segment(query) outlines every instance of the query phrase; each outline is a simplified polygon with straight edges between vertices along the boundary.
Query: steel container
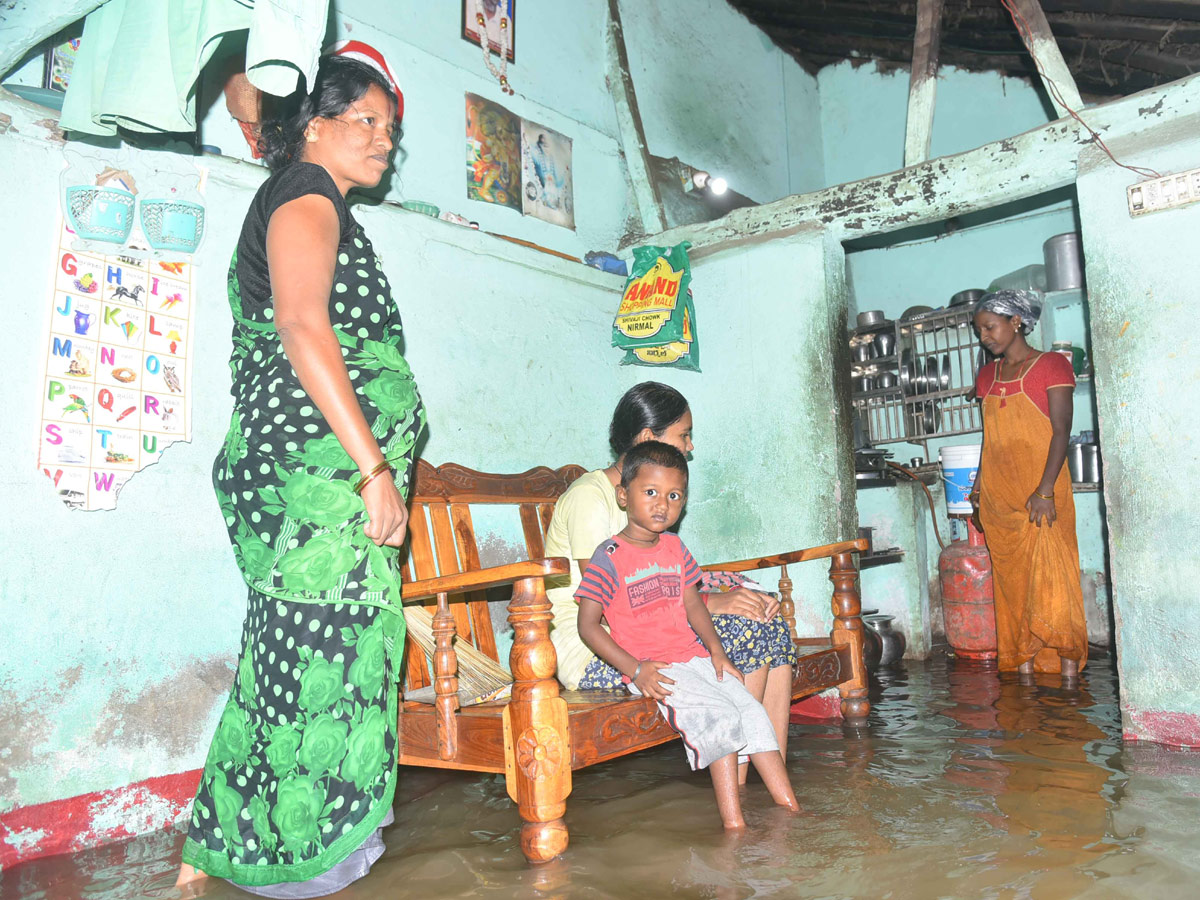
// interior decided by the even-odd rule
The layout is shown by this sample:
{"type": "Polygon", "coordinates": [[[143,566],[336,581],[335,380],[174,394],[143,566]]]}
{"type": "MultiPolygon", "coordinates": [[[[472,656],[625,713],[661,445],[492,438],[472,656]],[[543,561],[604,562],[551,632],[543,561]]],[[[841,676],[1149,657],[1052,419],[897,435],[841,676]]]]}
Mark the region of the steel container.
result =
{"type": "Polygon", "coordinates": [[[1082,459],[1081,480],[1086,483],[1096,484],[1100,482],[1100,471],[1099,446],[1095,444],[1083,444],[1082,449],[1082,459]]]}
{"type": "Polygon", "coordinates": [[[1047,240],[1043,246],[1047,290],[1054,291],[1078,289],[1083,286],[1083,265],[1079,233],[1069,232],[1054,236],[1047,240]]]}
{"type": "Polygon", "coordinates": [[[1068,445],[1067,459],[1067,463],[1071,478],[1072,483],[1081,483],[1085,481],[1083,474],[1083,445],[1078,443],[1072,443],[1068,445]]]}

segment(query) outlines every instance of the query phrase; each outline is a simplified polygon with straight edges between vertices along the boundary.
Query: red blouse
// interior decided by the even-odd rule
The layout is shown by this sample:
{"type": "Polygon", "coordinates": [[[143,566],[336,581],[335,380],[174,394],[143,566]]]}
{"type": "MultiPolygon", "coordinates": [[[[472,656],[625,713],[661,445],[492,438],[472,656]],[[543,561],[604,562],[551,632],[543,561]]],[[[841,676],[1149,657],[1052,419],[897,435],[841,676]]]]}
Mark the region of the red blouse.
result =
{"type": "Polygon", "coordinates": [[[980,399],[991,396],[1004,397],[1024,393],[1044,415],[1049,416],[1048,389],[1061,386],[1074,387],[1076,383],[1072,364],[1064,355],[1057,352],[1043,352],[1026,370],[1020,379],[1005,381],[999,379],[999,368],[1002,360],[996,360],[980,368],[976,383],[976,396],[980,399]]]}

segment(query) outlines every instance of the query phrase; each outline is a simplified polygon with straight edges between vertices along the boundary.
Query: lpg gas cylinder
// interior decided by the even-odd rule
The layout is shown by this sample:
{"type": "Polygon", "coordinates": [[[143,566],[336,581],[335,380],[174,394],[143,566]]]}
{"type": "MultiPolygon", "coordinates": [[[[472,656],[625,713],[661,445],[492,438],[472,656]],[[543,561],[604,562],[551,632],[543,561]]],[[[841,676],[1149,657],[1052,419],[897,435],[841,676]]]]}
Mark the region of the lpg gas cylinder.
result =
{"type": "Polygon", "coordinates": [[[939,576],[947,641],[958,657],[978,661],[994,661],[997,656],[997,643],[991,561],[982,533],[967,519],[968,539],[953,542],[942,551],[939,558],[939,576]]]}

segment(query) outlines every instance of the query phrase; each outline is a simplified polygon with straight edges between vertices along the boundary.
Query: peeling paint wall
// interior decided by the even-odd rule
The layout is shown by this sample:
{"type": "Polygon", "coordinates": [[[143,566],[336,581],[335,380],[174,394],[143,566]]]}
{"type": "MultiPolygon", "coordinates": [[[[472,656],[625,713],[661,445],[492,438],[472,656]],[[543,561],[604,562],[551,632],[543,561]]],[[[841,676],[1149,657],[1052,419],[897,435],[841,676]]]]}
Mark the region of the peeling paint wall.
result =
{"type": "MultiPolygon", "coordinates": [[[[581,257],[589,250],[614,250],[630,214],[627,182],[611,93],[605,88],[607,0],[577,0],[566,17],[551,0],[523,0],[517,12],[516,61],[508,71],[517,95],[507,96],[485,68],[479,48],[461,39],[457,5],[433,13],[433,5],[384,3],[379,0],[342,0],[337,6],[332,36],[366,41],[385,51],[406,93],[404,159],[402,174],[392,178],[385,197],[390,200],[425,200],[479,222],[484,230],[503,232],[581,257]],[[497,205],[465,199],[464,92],[478,93],[519,115],[564,133],[573,140],[576,229],[575,233],[497,205]]],[[[731,188],[757,200],[771,200],[823,185],[817,81],[722,0],[671,0],[650,4],[626,2],[620,4],[631,68],[649,150],[725,176],[731,188]]],[[[250,159],[240,132],[218,97],[201,124],[202,140],[240,158],[250,159]]]]}
{"type": "MultiPolygon", "coordinates": [[[[851,313],[879,308],[892,319],[913,305],[942,306],[959,290],[987,287],[994,278],[1043,260],[1042,243],[1051,236],[1078,229],[1078,211],[1073,189],[1061,189],[1032,200],[851,244],[847,255],[851,313]]],[[[904,71],[881,72],[876,66],[845,63],[823,69],[819,75],[829,180],[848,180],[902,165],[908,78],[904,71]]],[[[859,510],[861,524],[881,526],[910,555],[901,563],[863,574],[864,592],[871,605],[898,616],[895,624],[909,635],[909,654],[915,656],[942,627],[936,595],[938,548],[923,494],[913,511],[909,485],[860,493],[859,510]],[[919,536],[928,548],[919,566],[916,560],[919,536]],[[929,607],[931,581],[934,605],[929,607]],[[938,621],[920,621],[933,615],[938,621]]],[[[1028,81],[951,69],[940,73],[932,154],[957,152],[1036,127],[1052,118],[1028,81]]],[[[1099,494],[1080,493],[1076,498],[1082,574],[1088,589],[1088,624],[1092,639],[1108,643],[1111,633],[1105,566],[1104,527],[1099,494]]],[[[940,446],[979,442],[976,434],[928,441],[928,445],[902,443],[886,445],[903,464],[916,455],[936,460],[940,446]]],[[[1076,393],[1074,432],[1095,428],[1092,385],[1083,381],[1076,393]]],[[[934,487],[943,537],[951,539],[942,489],[934,487]]],[[[1076,305],[1069,314],[1081,337],[1084,323],[1076,305]]]]}
{"type": "MultiPolygon", "coordinates": [[[[707,256],[694,265],[694,284],[703,285],[703,316],[700,327],[705,375],[699,382],[683,373],[663,375],[689,397],[695,416],[695,444],[688,508],[680,533],[698,559],[711,563],[816,546],[853,537],[853,474],[850,470],[845,410],[848,397],[831,376],[843,351],[836,337],[845,327],[844,263],[839,245],[812,231],[707,256]],[[731,348],[732,352],[711,352],[709,341],[731,348]]],[[[791,567],[798,629],[802,635],[826,635],[831,627],[829,563],[815,561],[791,567]]],[[[778,571],[762,571],[761,581],[773,586],[778,571]]]]}
{"type": "MultiPolygon", "coordinates": [[[[61,142],[45,109],[0,98],[0,167],[23,174],[11,199],[25,211],[20,230],[0,250],[4,269],[21,273],[22,295],[9,320],[13,350],[1,446],[12,467],[0,490],[9,526],[0,601],[6,624],[0,643],[0,812],[121,787],[155,776],[194,771],[201,764],[232,674],[245,596],[212,495],[209,470],[228,421],[229,316],[225,300],[225,268],[245,210],[266,170],[229,159],[207,156],[209,229],[199,257],[194,436],[130,482],[114,512],[86,514],[67,512],[33,468],[45,290],[51,277],[61,142]]],[[[608,337],[622,279],[395,208],[360,208],[358,215],[381,255],[406,322],[406,348],[431,416],[424,458],[514,472],[539,464],[607,464],[607,421],[618,395],[639,380],[657,376],[685,390],[697,412],[696,502],[685,531],[699,551],[732,557],[820,542],[838,529],[776,508],[774,472],[806,473],[811,453],[828,469],[836,456],[792,416],[792,397],[818,372],[810,360],[832,341],[820,277],[792,296],[778,290],[806,270],[787,247],[763,250],[770,263],[756,275],[754,253],[698,266],[695,287],[705,369],[702,375],[619,366],[608,337]],[[749,316],[740,300],[747,285],[767,301],[749,316]],[[779,312],[794,303],[806,313],[781,329],[779,312]]],[[[498,230],[573,253],[614,248],[628,213],[625,180],[604,74],[604,0],[588,0],[565,21],[550,0],[524,0],[518,12],[518,64],[511,71],[518,96],[504,98],[473,47],[459,39],[459,7],[348,0],[336,32],[378,43],[401,72],[406,94],[406,161],[392,185],[400,198],[431,200],[498,230]],[[463,92],[476,91],[574,138],[577,232],[570,232],[498,207],[465,201],[463,92]]],[[[704,44],[710,80],[690,81],[678,41],[662,39],[660,24],[689,18],[688,3],[623,6],[653,151],[722,170],[735,188],[753,183],[757,193],[818,186],[820,170],[815,83],[730,9],[704,44]],[[739,93],[715,90],[722,72],[745,64],[739,93]],[[780,116],[785,81],[801,112],[780,116]],[[789,129],[813,139],[788,156],[789,129]],[[704,122],[678,112],[699,106],[709,108],[704,122]]],[[[822,435],[833,430],[838,407],[827,392],[814,395],[822,435]]],[[[804,244],[804,266],[822,267],[822,249],[804,244]]],[[[511,552],[511,538],[499,527],[489,550],[511,552]]],[[[796,505],[825,510],[806,483],[796,505]]],[[[218,103],[204,127],[212,135],[223,109],[218,103]]],[[[23,847],[46,837],[27,833],[23,847]]]]}
{"type": "MultiPolygon", "coordinates": [[[[1200,698],[1195,675],[1200,669],[1200,645],[1195,638],[1195,623],[1200,610],[1200,566],[1196,556],[1191,497],[1200,481],[1200,457],[1194,425],[1200,408],[1195,388],[1200,384],[1200,349],[1196,341],[1195,312],[1200,302],[1200,269],[1191,248],[1200,232],[1200,207],[1195,205],[1132,219],[1127,212],[1125,188],[1140,178],[1090,149],[1081,157],[1078,187],[1088,265],[1092,337],[1101,436],[1105,446],[1104,474],[1123,719],[1129,737],[1200,747],[1200,698]]],[[[1167,174],[1200,166],[1200,116],[1159,128],[1148,109],[1139,135],[1107,142],[1119,159],[1167,174]]]]}
{"type": "MultiPolygon", "coordinates": [[[[902,169],[910,74],[902,69],[881,70],[876,64],[863,61],[846,61],[821,69],[817,76],[821,110],[821,135],[827,185],[834,185],[902,169]]],[[[930,158],[951,155],[1017,134],[1056,118],[1044,105],[1038,90],[1025,80],[944,67],[939,71],[930,158]]]]}

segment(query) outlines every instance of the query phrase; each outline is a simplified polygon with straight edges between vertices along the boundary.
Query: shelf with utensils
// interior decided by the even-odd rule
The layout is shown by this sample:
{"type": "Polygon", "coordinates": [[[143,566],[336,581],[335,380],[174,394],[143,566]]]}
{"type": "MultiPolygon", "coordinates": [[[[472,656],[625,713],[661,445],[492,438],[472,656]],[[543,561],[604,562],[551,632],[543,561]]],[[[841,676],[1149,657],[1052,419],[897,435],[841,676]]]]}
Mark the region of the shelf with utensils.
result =
{"type": "Polygon", "coordinates": [[[852,395],[871,445],[903,442],[924,443],[931,439],[982,431],[981,413],[974,399],[975,377],[986,356],[975,337],[970,305],[960,305],[899,319],[894,324],[894,335],[888,356],[869,356],[879,337],[850,336],[852,355],[858,356],[852,367],[852,395]]]}

